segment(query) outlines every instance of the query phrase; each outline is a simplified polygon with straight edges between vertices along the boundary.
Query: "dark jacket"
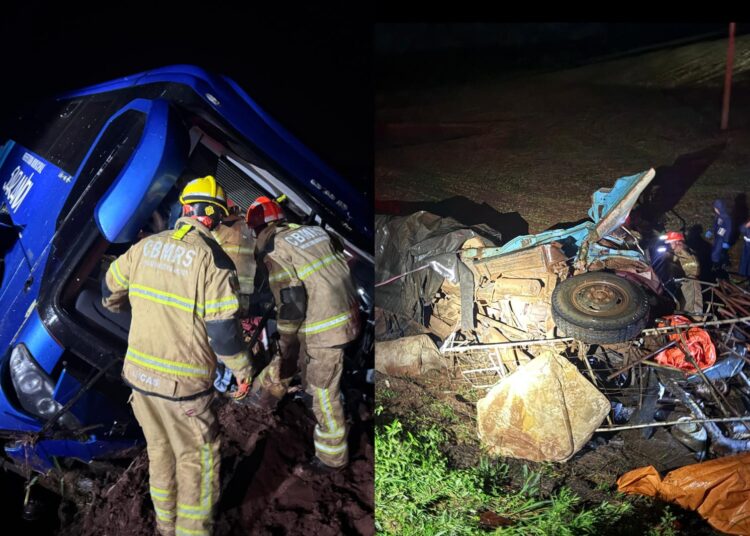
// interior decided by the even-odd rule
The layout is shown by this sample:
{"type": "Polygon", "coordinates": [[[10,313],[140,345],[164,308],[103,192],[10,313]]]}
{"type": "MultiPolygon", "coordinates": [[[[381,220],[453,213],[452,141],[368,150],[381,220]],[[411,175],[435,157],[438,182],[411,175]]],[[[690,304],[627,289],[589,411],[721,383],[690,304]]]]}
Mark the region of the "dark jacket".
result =
{"type": "Polygon", "coordinates": [[[719,211],[719,214],[716,216],[713,229],[713,237],[714,241],[711,253],[711,261],[714,263],[720,263],[722,259],[722,254],[724,249],[728,249],[730,242],[730,236],[732,227],[731,218],[723,200],[714,200],[713,207],[719,211]]]}

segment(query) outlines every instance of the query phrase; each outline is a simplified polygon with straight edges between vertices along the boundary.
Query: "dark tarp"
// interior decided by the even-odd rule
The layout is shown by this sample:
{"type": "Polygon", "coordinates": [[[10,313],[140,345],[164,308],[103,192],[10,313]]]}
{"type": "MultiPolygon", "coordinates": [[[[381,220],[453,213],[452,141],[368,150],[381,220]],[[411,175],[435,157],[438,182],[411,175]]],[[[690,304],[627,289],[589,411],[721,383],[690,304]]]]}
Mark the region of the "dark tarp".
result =
{"type": "MultiPolygon", "coordinates": [[[[461,284],[462,294],[468,294],[473,308],[473,279],[470,270],[460,262],[457,253],[466,240],[476,237],[482,238],[486,246],[496,246],[502,241],[500,233],[485,225],[479,225],[468,227],[451,218],[444,218],[421,210],[408,216],[398,216],[376,215],[375,255],[376,261],[376,284],[406,273],[418,270],[377,288],[375,294],[376,306],[393,313],[424,323],[424,306],[430,303],[446,278],[454,284],[461,284]]],[[[462,324],[466,317],[462,313],[462,324]]]]}

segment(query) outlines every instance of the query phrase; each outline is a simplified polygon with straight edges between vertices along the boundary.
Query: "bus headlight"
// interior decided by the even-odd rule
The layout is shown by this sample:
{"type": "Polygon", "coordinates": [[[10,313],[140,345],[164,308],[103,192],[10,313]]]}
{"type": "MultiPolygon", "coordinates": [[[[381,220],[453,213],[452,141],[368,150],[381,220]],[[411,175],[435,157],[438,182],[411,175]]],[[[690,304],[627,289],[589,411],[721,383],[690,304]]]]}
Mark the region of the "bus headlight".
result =
{"type": "MultiPolygon", "coordinates": [[[[30,413],[45,420],[49,419],[61,409],[62,405],[53,398],[54,384],[52,380],[36,362],[24,344],[19,344],[13,348],[10,358],[10,366],[11,378],[22,407],[30,413]]],[[[70,412],[66,412],[57,420],[64,428],[73,429],[81,425],[70,412]]]]}

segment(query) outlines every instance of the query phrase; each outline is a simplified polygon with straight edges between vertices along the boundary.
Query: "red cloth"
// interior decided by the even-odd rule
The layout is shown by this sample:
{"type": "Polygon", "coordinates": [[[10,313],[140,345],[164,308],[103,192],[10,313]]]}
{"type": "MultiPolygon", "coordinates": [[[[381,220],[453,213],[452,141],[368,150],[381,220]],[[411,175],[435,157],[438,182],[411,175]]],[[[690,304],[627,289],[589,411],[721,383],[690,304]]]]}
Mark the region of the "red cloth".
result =
{"type": "MultiPolygon", "coordinates": [[[[701,369],[712,366],[716,361],[716,350],[706,330],[698,327],[691,327],[684,335],[687,341],[688,348],[701,369]]],[[[680,347],[680,335],[675,333],[669,336],[669,341],[677,341],[678,345],[667,349],[659,353],[655,358],[657,363],[670,366],[688,371],[695,371],[695,367],[689,361],[680,347]]],[[[678,315],[673,315],[665,317],[671,327],[691,323],[688,318],[678,315]]],[[[660,322],[658,327],[665,327],[664,323],[660,322]]]]}

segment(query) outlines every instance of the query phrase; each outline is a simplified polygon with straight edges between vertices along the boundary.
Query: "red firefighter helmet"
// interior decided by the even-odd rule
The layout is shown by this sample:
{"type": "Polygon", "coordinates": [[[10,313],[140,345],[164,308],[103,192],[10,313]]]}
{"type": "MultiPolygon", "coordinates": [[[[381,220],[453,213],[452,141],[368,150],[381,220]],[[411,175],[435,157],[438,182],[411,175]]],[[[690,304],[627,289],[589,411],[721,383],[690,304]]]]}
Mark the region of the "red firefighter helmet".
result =
{"type": "Polygon", "coordinates": [[[669,243],[680,242],[684,242],[685,238],[683,234],[679,232],[671,231],[670,231],[666,233],[666,235],[665,242],[669,244],[669,243]]]}
{"type": "Polygon", "coordinates": [[[246,214],[246,222],[249,227],[256,230],[272,222],[286,219],[284,213],[279,203],[265,196],[260,196],[250,206],[246,214]]]}

